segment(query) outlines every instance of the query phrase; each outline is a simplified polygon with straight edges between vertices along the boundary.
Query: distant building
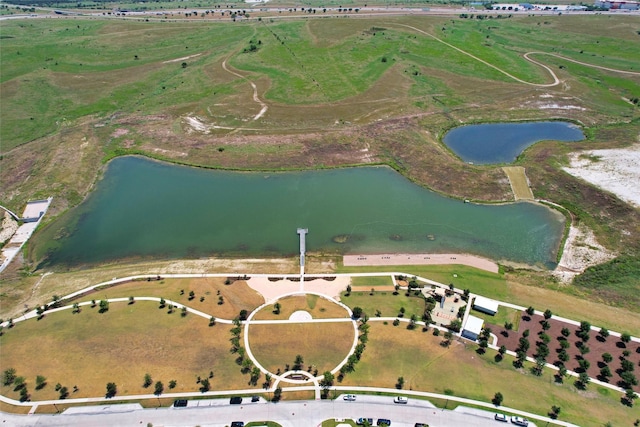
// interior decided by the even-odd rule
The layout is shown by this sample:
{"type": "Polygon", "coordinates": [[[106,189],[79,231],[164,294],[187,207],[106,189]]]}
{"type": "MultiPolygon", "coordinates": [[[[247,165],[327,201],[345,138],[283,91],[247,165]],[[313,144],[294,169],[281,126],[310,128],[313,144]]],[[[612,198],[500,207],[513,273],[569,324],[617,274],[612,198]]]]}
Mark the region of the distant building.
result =
{"type": "Polygon", "coordinates": [[[505,11],[555,11],[559,12],[564,11],[579,11],[588,9],[586,6],[570,5],[556,5],[542,4],[520,3],[502,3],[500,4],[492,4],[491,9],[496,11],[500,10],[505,11]]]}
{"type": "Polygon", "coordinates": [[[472,308],[476,310],[490,315],[494,315],[497,313],[499,305],[498,302],[481,296],[476,296],[473,303],[472,308]]]}
{"type": "Polygon", "coordinates": [[[617,1],[615,0],[609,1],[595,0],[594,6],[606,9],[617,10],[640,10],[640,2],[636,1],[617,1]]]}
{"type": "Polygon", "coordinates": [[[483,319],[470,315],[469,315],[465,324],[462,331],[462,337],[466,338],[475,342],[482,331],[484,322],[483,319]]]}

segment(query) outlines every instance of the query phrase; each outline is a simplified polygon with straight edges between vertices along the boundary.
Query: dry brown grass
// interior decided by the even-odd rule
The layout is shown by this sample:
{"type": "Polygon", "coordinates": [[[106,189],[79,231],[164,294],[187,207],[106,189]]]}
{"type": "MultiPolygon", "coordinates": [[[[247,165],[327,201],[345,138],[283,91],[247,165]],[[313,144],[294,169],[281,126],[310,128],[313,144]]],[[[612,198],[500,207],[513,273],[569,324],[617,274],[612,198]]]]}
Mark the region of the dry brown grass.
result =
{"type": "MultiPolygon", "coordinates": [[[[275,258],[271,259],[234,259],[212,258],[203,260],[184,260],[152,261],[132,263],[126,263],[70,272],[57,272],[44,278],[35,289],[34,285],[40,280],[39,276],[21,276],[17,270],[19,263],[15,262],[10,265],[11,272],[4,271],[0,283],[1,302],[0,307],[0,318],[16,317],[21,314],[25,305],[31,308],[51,301],[53,295],[66,295],[84,288],[119,277],[148,274],[153,276],[157,274],[217,272],[222,273],[232,271],[240,271],[250,273],[265,273],[280,274],[291,273],[299,271],[296,259],[275,258]]],[[[316,269],[328,264],[322,262],[316,269]]]]}
{"type": "Polygon", "coordinates": [[[321,373],[334,368],[346,357],[353,342],[354,330],[351,322],[326,324],[322,323],[290,324],[260,325],[251,325],[249,329],[249,343],[253,354],[263,367],[274,373],[279,369],[284,372],[286,364],[293,365],[297,355],[302,355],[304,360],[304,369],[311,365],[321,373]]]}
{"type": "Polygon", "coordinates": [[[281,306],[280,314],[273,314],[273,305],[266,306],[254,316],[254,320],[288,319],[292,313],[299,310],[303,310],[309,312],[314,319],[323,318],[342,318],[349,317],[347,311],[342,307],[324,298],[314,295],[307,295],[303,296],[294,296],[288,297],[278,300],[281,306]]]}
{"type": "Polygon", "coordinates": [[[515,200],[533,200],[534,198],[533,194],[529,186],[524,167],[518,166],[512,166],[508,167],[504,167],[502,168],[508,177],[514,194],[515,200]]]}
{"type": "MultiPolygon", "coordinates": [[[[154,381],[162,381],[167,392],[169,380],[177,380],[176,392],[197,391],[196,379],[198,375],[206,378],[211,370],[216,375],[211,381],[212,389],[229,389],[246,388],[248,379],[242,375],[229,350],[230,326],[219,324],[209,328],[207,320],[190,314],[183,318],[178,311],[168,315],[166,309],[159,310],[156,303],[138,301],[132,305],[125,303],[112,303],[108,312],[99,315],[98,308],[84,307],[80,314],[72,314],[71,310],[46,315],[41,321],[31,320],[19,323],[0,338],[2,349],[2,366],[15,368],[19,376],[24,376],[33,401],[58,398],[54,387],[57,382],[71,390],[75,384],[80,390],[69,395],[74,398],[104,395],[106,382],[116,382],[119,395],[153,393],[153,386],[146,389],[142,386],[144,374],[150,373],[154,381]],[[47,386],[39,391],[35,390],[35,378],[38,374],[47,377],[47,386]]],[[[18,398],[18,392],[3,386],[0,393],[11,398],[18,398]]]]}
{"type": "Polygon", "coordinates": [[[600,426],[609,421],[615,421],[623,425],[630,425],[637,416],[637,412],[619,403],[621,394],[589,384],[587,392],[579,392],[573,385],[573,381],[568,380],[562,385],[555,383],[551,371],[545,371],[542,377],[536,377],[523,370],[515,370],[512,366],[510,357],[499,363],[494,361],[495,352],[490,351],[481,357],[475,351],[476,347],[455,342],[448,348],[441,347],[442,336],[436,338],[430,332],[409,331],[404,328],[372,322],[369,334],[369,341],[355,372],[346,376],[343,385],[394,387],[398,377],[404,376],[406,389],[443,393],[447,390],[452,390],[454,395],[489,402],[498,390],[504,395],[504,405],[539,414],[546,414],[553,404],[562,407],[561,419],[583,426],[600,426]]]}
{"type": "Polygon", "coordinates": [[[165,279],[161,281],[135,281],[85,295],[78,300],[85,301],[96,299],[113,298],[135,296],[143,296],[165,298],[212,315],[217,318],[232,319],[239,315],[240,310],[246,310],[250,312],[265,302],[262,296],[248,286],[245,281],[236,281],[229,285],[224,285],[225,279],[221,278],[191,278],[187,279],[165,279]],[[196,296],[190,300],[189,294],[192,290],[196,296]],[[219,296],[223,297],[224,303],[219,305],[219,296]],[[204,296],[204,301],[199,300],[204,296]]]}

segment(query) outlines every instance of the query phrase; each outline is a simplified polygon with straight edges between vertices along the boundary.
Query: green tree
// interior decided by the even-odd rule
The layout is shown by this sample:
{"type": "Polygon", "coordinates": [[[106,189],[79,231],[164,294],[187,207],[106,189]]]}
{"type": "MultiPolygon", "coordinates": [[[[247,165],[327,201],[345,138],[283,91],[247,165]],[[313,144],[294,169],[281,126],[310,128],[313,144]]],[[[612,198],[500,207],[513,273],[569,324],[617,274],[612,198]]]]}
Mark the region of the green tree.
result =
{"type": "Polygon", "coordinates": [[[602,358],[605,363],[610,363],[613,359],[612,355],[611,354],[607,352],[602,354],[602,358]]]}
{"type": "Polygon", "coordinates": [[[335,378],[333,374],[329,371],[325,371],[323,375],[323,379],[320,382],[320,386],[326,389],[332,386],[335,378]]]}
{"type": "Polygon", "coordinates": [[[67,387],[63,386],[59,391],[59,398],[61,399],[65,399],[69,396],[69,392],[67,387]]]}
{"type": "Polygon", "coordinates": [[[565,328],[562,328],[561,332],[562,336],[567,337],[570,335],[570,330],[568,328],[564,327],[565,328]]]}
{"type": "Polygon", "coordinates": [[[261,375],[261,372],[259,368],[254,366],[251,370],[250,379],[250,384],[255,386],[257,383],[261,375]]]}
{"type": "Polygon", "coordinates": [[[14,382],[16,378],[16,370],[13,368],[9,368],[3,371],[3,385],[8,386],[14,383],[14,382]]]}
{"type": "Polygon", "coordinates": [[[129,301],[128,303],[129,305],[134,304],[135,300],[134,296],[130,296],[128,301],[129,301]]]}
{"type": "Polygon", "coordinates": [[[352,318],[357,319],[361,317],[363,313],[363,309],[361,307],[357,306],[352,309],[352,318]]]}
{"type": "Polygon", "coordinates": [[[174,389],[177,385],[177,381],[175,380],[170,380],[168,384],[169,389],[174,389]]]}
{"type": "Polygon", "coordinates": [[[281,400],[282,393],[282,389],[281,387],[277,387],[274,392],[272,399],[272,402],[277,402],[281,400]]]}
{"type": "Polygon", "coordinates": [[[279,302],[276,302],[274,305],[273,312],[274,314],[279,315],[281,310],[281,306],[279,302]]]}
{"type": "Polygon", "coordinates": [[[561,409],[559,406],[553,405],[550,412],[548,413],[549,417],[553,419],[557,419],[561,411],[561,409]]]}
{"type": "Polygon", "coordinates": [[[15,390],[18,390],[26,387],[26,378],[22,376],[16,376],[14,382],[15,390]]]}
{"type": "Polygon", "coordinates": [[[579,388],[585,389],[589,383],[590,379],[589,375],[585,372],[581,372],[579,375],[578,381],[576,382],[576,386],[579,388]]]}
{"type": "Polygon", "coordinates": [[[302,367],[304,363],[304,359],[303,359],[302,355],[298,354],[297,356],[296,354],[295,360],[293,366],[293,370],[300,370],[302,367]]]}
{"type": "Polygon", "coordinates": [[[212,315],[209,321],[209,326],[214,326],[216,322],[216,318],[213,316],[212,315]]]}
{"type": "Polygon", "coordinates": [[[598,334],[602,338],[603,342],[609,335],[609,331],[605,328],[604,327],[600,329],[598,334]]]}
{"type": "Polygon", "coordinates": [[[631,339],[631,335],[630,334],[625,332],[621,334],[621,339],[620,337],[621,342],[625,344],[629,343],[631,339]]]}
{"type": "Polygon", "coordinates": [[[192,289],[189,293],[189,297],[188,298],[189,300],[193,300],[195,297],[195,293],[192,289]]]}
{"type": "Polygon", "coordinates": [[[75,314],[80,313],[81,309],[80,310],[79,302],[78,304],[77,302],[73,304],[73,308],[72,313],[75,314]]]}
{"type": "Polygon", "coordinates": [[[36,378],[36,390],[40,390],[45,387],[47,383],[46,381],[46,377],[45,377],[41,375],[37,375],[36,378]]]}
{"type": "Polygon", "coordinates": [[[159,396],[160,395],[162,394],[164,390],[164,386],[162,382],[161,381],[157,381],[155,384],[154,394],[159,396]]]}
{"type": "Polygon", "coordinates": [[[396,386],[397,389],[402,389],[404,386],[405,380],[403,376],[400,376],[397,381],[396,386]]]}
{"type": "Polygon", "coordinates": [[[166,302],[164,298],[160,298],[159,304],[159,308],[162,309],[166,306],[166,302]]]}
{"type": "Polygon", "coordinates": [[[504,398],[501,392],[496,392],[492,400],[492,403],[497,406],[500,406],[502,403],[504,398]]]}
{"type": "Polygon", "coordinates": [[[151,375],[148,373],[147,372],[144,376],[143,387],[145,388],[147,388],[153,383],[151,375]]]}
{"type": "Polygon", "coordinates": [[[205,378],[201,380],[201,382],[200,391],[203,393],[208,392],[210,389],[210,382],[208,378],[205,378]]]}
{"type": "Polygon", "coordinates": [[[115,383],[111,382],[108,382],[106,386],[106,396],[107,398],[111,398],[115,396],[117,393],[117,387],[115,383]]]}
{"type": "MultiPolygon", "coordinates": [[[[631,407],[633,406],[634,400],[638,398],[638,395],[635,393],[633,389],[629,388],[625,390],[625,394],[621,401],[627,406],[631,407]]],[[[635,425],[640,425],[640,421],[637,420],[634,424],[635,425]]]]}
{"type": "Polygon", "coordinates": [[[535,309],[531,306],[530,306],[526,309],[526,313],[530,316],[533,316],[535,312],[535,309]]]}
{"type": "Polygon", "coordinates": [[[547,309],[546,311],[545,309],[544,315],[543,313],[545,319],[550,319],[552,317],[552,313],[551,310],[547,309]]]}
{"type": "Polygon", "coordinates": [[[181,315],[182,317],[186,317],[188,312],[187,308],[185,307],[187,306],[183,306],[181,309],[181,315]]]}
{"type": "Polygon", "coordinates": [[[600,376],[604,381],[608,381],[608,377],[609,379],[612,375],[612,373],[608,365],[606,365],[600,369],[600,376]]]}
{"type": "Polygon", "coordinates": [[[109,301],[107,300],[101,300],[99,304],[99,313],[104,313],[108,311],[109,309],[109,301]]]}

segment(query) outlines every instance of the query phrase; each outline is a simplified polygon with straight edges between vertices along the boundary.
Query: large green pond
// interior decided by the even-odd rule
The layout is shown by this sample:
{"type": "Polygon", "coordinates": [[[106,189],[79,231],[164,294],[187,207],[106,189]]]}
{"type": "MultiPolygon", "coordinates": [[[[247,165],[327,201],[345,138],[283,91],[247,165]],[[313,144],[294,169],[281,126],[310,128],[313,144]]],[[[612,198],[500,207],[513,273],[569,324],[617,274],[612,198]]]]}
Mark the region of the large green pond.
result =
{"type": "Polygon", "coordinates": [[[42,231],[35,244],[36,255],[45,258],[44,265],[80,265],[135,258],[191,258],[218,255],[241,256],[274,255],[294,255],[298,253],[297,227],[308,227],[307,250],[338,253],[465,252],[481,255],[494,259],[549,266],[553,264],[563,229],[563,216],[542,206],[530,203],[499,205],[476,205],[443,197],[412,183],[391,169],[384,167],[369,167],[322,171],[274,173],[248,173],[216,171],[171,165],[136,157],[123,157],[111,162],[96,189],[83,204],[42,231]]]}

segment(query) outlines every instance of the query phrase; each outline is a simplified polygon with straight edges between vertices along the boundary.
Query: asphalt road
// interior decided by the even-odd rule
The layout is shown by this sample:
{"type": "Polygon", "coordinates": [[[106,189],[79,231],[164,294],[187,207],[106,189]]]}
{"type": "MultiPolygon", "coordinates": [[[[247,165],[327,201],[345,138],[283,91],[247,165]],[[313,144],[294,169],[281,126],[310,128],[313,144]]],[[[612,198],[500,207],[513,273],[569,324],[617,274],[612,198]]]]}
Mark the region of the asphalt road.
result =
{"type": "Polygon", "coordinates": [[[455,427],[459,426],[484,427],[505,425],[494,420],[492,412],[469,409],[459,408],[455,412],[434,408],[428,401],[410,399],[408,404],[395,404],[392,397],[384,396],[358,396],[356,402],[348,402],[340,399],[325,401],[305,401],[270,403],[248,403],[240,405],[230,405],[227,399],[210,400],[211,406],[199,407],[147,409],[133,409],[133,405],[120,406],[116,405],[95,407],[75,408],[76,411],[87,411],[83,413],[52,415],[17,415],[1,413],[2,425],[23,426],[145,426],[150,422],[155,426],[175,427],[182,426],[222,427],[230,425],[231,421],[259,421],[270,420],[278,422],[284,427],[310,427],[319,426],[323,420],[334,418],[355,419],[362,417],[374,418],[374,423],[380,418],[391,419],[393,427],[413,427],[416,422],[428,423],[432,427],[455,427]]]}

